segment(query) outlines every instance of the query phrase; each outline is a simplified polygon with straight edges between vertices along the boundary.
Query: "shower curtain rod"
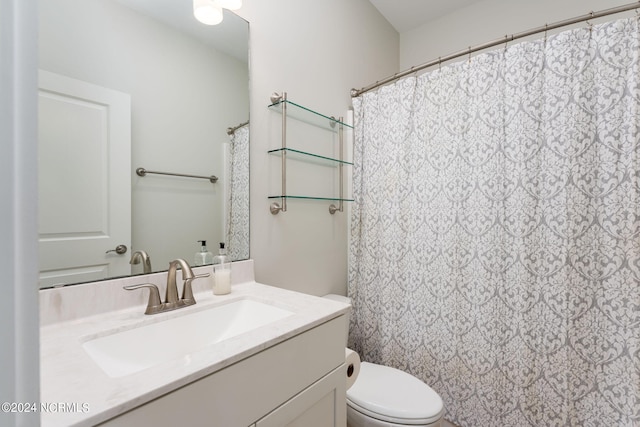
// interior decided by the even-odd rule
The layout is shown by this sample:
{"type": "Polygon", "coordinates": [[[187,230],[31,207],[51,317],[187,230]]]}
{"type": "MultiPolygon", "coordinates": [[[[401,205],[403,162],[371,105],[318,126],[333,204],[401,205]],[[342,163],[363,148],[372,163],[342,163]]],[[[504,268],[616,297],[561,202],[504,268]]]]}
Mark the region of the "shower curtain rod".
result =
{"type": "Polygon", "coordinates": [[[240,128],[250,123],[247,121],[245,122],[240,124],[234,127],[231,127],[227,128],[227,134],[230,135],[234,134],[235,131],[240,128]]]}
{"type": "Polygon", "coordinates": [[[482,50],[536,34],[545,32],[562,27],[606,16],[640,8],[640,0],[636,2],[596,12],[591,12],[585,15],[580,16],[550,24],[546,24],[540,27],[506,36],[502,38],[462,50],[446,56],[415,66],[360,89],[351,89],[351,97],[354,98],[381,86],[432,66],[437,65],[450,60],[477,52],[482,50]]]}

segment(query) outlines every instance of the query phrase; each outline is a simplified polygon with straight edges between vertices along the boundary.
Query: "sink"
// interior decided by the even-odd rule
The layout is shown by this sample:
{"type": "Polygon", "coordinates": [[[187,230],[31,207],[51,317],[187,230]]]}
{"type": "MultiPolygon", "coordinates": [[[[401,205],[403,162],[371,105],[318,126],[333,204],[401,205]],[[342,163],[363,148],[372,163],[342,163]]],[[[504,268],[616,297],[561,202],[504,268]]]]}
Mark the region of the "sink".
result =
{"type": "Polygon", "coordinates": [[[81,346],[109,377],[121,377],[138,372],[164,362],[184,357],[196,351],[292,315],[293,312],[251,299],[241,299],[226,304],[179,315],[175,312],[175,317],[152,323],[147,323],[140,326],[87,340],[81,346]]]}

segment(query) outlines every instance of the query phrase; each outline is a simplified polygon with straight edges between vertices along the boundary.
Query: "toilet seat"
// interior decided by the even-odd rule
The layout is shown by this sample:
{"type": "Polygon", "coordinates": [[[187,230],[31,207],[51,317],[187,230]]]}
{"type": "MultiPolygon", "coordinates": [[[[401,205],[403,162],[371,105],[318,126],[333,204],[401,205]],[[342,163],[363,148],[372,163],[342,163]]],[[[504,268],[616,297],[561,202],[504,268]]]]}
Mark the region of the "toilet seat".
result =
{"type": "Polygon", "coordinates": [[[409,374],[395,368],[364,362],[360,365],[360,372],[355,383],[347,392],[347,403],[353,409],[370,417],[391,423],[403,425],[426,425],[436,422],[442,417],[443,409],[443,401],[436,392],[423,382],[409,374]]]}

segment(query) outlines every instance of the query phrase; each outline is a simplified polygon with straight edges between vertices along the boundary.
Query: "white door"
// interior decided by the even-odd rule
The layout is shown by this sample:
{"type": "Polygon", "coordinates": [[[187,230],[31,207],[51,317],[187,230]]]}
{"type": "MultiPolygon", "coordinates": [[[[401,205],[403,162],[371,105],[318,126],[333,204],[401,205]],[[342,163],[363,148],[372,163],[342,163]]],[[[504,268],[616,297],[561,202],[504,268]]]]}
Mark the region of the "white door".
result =
{"type": "Polygon", "coordinates": [[[39,114],[38,121],[39,137],[39,226],[40,288],[59,284],[83,282],[130,274],[129,250],[122,254],[107,251],[114,250],[118,245],[131,246],[131,118],[130,95],[45,71],[39,71],[39,114]]]}

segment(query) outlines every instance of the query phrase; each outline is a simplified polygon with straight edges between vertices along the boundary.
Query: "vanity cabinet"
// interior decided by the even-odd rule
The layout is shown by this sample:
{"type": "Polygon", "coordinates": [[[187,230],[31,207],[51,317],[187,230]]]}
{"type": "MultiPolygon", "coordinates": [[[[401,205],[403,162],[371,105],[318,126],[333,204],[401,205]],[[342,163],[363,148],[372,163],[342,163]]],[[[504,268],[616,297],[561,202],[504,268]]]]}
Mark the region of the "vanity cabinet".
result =
{"type": "Polygon", "coordinates": [[[151,425],[155,427],[197,426],[222,427],[346,427],[346,371],[344,347],[346,328],[346,317],[342,315],[259,352],[240,361],[101,424],[106,427],[117,427],[151,425]]]}

